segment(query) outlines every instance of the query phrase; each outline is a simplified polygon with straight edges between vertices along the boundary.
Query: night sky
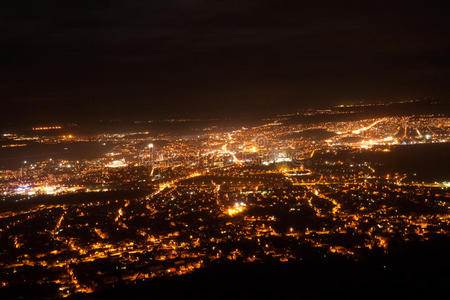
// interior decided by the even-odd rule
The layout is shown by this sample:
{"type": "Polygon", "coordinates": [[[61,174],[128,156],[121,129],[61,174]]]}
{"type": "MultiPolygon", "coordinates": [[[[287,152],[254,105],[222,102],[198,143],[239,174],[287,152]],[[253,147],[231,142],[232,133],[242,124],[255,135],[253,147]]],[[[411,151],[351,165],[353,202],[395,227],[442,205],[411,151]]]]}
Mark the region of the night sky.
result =
{"type": "Polygon", "coordinates": [[[305,107],[361,101],[393,100],[430,97],[447,100],[450,95],[450,23],[447,10],[438,2],[424,1],[420,4],[412,1],[336,1],[332,4],[318,1],[187,0],[119,1],[31,1],[15,0],[0,4],[0,68],[0,97],[2,102],[1,117],[3,121],[16,122],[35,120],[62,120],[92,118],[154,118],[179,115],[192,116],[212,116],[296,110],[305,107]]]}

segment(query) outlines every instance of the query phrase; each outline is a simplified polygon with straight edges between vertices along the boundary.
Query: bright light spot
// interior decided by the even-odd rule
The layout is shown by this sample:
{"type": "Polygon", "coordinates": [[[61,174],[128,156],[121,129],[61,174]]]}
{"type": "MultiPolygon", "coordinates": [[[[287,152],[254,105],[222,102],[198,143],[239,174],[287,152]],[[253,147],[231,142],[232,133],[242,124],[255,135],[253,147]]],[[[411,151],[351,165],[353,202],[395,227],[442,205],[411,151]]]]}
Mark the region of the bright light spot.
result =
{"type": "Polygon", "coordinates": [[[116,160],[106,165],[106,167],[110,168],[114,168],[125,167],[128,165],[126,164],[124,159],[121,160],[116,160]]]}
{"type": "Polygon", "coordinates": [[[283,162],[289,162],[293,160],[290,158],[284,157],[280,157],[275,160],[276,163],[283,162]]]}
{"type": "Polygon", "coordinates": [[[230,215],[228,216],[233,216],[242,212],[245,210],[245,203],[241,202],[240,203],[236,203],[235,202],[234,207],[229,208],[226,210],[226,214],[230,215]]]}

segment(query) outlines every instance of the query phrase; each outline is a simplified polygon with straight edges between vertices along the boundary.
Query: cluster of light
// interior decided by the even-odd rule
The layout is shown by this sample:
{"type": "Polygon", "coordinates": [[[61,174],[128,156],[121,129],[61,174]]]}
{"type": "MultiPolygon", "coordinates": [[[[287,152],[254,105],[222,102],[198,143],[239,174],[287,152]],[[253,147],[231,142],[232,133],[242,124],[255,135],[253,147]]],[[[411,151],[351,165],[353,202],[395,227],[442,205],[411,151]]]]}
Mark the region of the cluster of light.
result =
{"type": "Polygon", "coordinates": [[[0,147],[4,148],[8,148],[21,147],[27,146],[27,144],[11,144],[7,145],[3,145],[0,147]]]}
{"type": "Polygon", "coordinates": [[[398,143],[398,141],[394,139],[394,138],[390,136],[391,137],[387,137],[381,140],[375,140],[369,139],[371,140],[365,140],[361,142],[360,147],[360,148],[364,148],[367,149],[371,148],[375,145],[383,145],[381,144],[388,145],[393,145],[398,143]],[[388,143],[385,143],[386,142],[388,143]]]}
{"type": "Polygon", "coordinates": [[[113,168],[126,167],[127,165],[124,160],[115,160],[110,163],[106,165],[106,167],[111,168],[113,168]]]}
{"type": "Polygon", "coordinates": [[[291,158],[285,157],[278,157],[275,161],[276,163],[285,162],[291,162],[292,160],[291,158]]]}
{"type": "Polygon", "coordinates": [[[60,186],[54,186],[44,185],[42,186],[23,186],[17,187],[14,191],[15,194],[22,195],[35,195],[39,194],[52,195],[64,193],[70,193],[75,192],[81,189],[83,189],[83,187],[77,186],[72,187],[60,186]]]}
{"type": "Polygon", "coordinates": [[[352,131],[353,134],[359,134],[364,131],[366,131],[370,129],[377,124],[385,120],[383,119],[379,120],[378,120],[374,122],[368,126],[361,128],[357,130],[352,131]]]}
{"type": "Polygon", "coordinates": [[[34,131],[38,131],[49,130],[53,130],[60,129],[63,127],[59,126],[50,126],[46,127],[35,127],[31,129],[34,131]]]}
{"type": "Polygon", "coordinates": [[[240,213],[244,211],[246,206],[245,203],[241,202],[239,203],[234,203],[236,204],[232,207],[227,209],[226,212],[229,216],[233,216],[240,213]]]}

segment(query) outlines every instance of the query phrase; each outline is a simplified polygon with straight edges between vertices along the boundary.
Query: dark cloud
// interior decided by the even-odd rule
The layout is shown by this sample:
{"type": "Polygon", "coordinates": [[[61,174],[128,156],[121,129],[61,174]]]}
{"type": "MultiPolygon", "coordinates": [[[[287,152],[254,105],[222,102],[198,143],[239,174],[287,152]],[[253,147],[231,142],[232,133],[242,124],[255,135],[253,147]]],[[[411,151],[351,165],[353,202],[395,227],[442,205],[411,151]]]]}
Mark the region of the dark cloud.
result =
{"type": "Polygon", "coordinates": [[[294,109],[316,103],[335,103],[358,99],[406,98],[431,96],[445,99],[449,94],[449,23],[444,9],[436,3],[406,1],[346,2],[316,2],[307,5],[301,1],[204,1],[200,0],[156,1],[10,1],[0,6],[1,54],[0,63],[4,74],[0,88],[0,96],[14,114],[23,113],[24,102],[35,115],[57,114],[76,118],[92,110],[112,114],[129,113],[154,115],[172,113],[215,113],[228,109],[232,110],[294,109]]]}

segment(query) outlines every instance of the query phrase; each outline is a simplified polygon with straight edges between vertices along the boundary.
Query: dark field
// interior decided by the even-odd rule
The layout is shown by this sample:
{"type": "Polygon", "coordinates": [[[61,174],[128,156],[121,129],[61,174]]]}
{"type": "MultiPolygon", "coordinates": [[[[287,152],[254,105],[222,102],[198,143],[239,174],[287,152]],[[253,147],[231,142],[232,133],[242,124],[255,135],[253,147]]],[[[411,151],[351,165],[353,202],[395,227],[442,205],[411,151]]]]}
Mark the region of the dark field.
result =
{"type": "Polygon", "coordinates": [[[75,142],[73,143],[61,143],[49,144],[31,143],[27,146],[14,148],[0,148],[0,169],[16,169],[21,167],[26,160],[28,163],[51,159],[80,160],[93,159],[100,157],[112,149],[113,145],[107,143],[105,146],[98,142],[75,142]]]}

